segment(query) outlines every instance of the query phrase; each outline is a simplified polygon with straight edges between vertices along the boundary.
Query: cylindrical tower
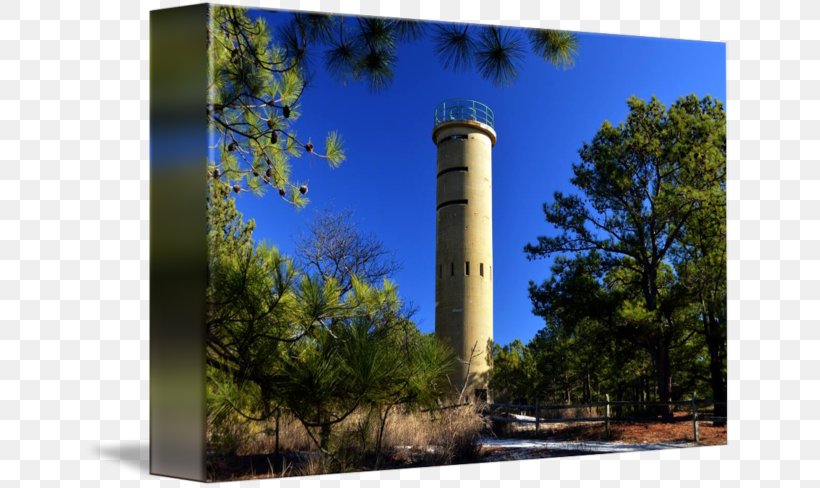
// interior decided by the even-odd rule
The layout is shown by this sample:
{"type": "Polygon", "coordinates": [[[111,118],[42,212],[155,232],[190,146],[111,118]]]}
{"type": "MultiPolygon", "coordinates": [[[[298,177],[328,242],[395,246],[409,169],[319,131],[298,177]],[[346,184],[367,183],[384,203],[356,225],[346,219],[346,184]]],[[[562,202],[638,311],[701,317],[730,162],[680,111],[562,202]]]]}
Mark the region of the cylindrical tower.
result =
{"type": "Polygon", "coordinates": [[[490,400],[488,385],[492,358],[493,312],[492,195],[492,149],[496,141],[493,112],[488,106],[472,100],[456,99],[443,101],[436,108],[434,114],[433,140],[437,147],[436,262],[436,305],[435,326],[436,336],[452,346],[459,356],[460,364],[450,376],[450,380],[459,395],[463,391],[462,400],[490,400]]]}

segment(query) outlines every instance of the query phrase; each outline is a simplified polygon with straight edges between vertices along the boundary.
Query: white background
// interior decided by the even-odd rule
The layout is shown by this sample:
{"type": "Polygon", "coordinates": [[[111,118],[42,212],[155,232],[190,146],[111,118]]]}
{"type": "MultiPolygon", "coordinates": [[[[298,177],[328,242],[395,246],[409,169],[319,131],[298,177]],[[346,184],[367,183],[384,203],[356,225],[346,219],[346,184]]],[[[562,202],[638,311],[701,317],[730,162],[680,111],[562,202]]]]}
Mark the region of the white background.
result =
{"type": "MultiPolygon", "coordinates": [[[[148,97],[149,9],[180,5],[176,2],[28,0],[0,3],[0,486],[110,486],[142,484],[167,487],[191,483],[154,477],[147,474],[149,313],[148,291],[149,185],[148,97]]],[[[365,473],[272,481],[241,482],[241,486],[402,486],[533,486],[541,480],[552,486],[817,486],[820,473],[820,175],[820,1],[660,0],[503,2],[447,1],[331,1],[239,2],[245,6],[279,7],[436,20],[457,20],[727,42],[729,325],[729,446],[365,473]]]]}

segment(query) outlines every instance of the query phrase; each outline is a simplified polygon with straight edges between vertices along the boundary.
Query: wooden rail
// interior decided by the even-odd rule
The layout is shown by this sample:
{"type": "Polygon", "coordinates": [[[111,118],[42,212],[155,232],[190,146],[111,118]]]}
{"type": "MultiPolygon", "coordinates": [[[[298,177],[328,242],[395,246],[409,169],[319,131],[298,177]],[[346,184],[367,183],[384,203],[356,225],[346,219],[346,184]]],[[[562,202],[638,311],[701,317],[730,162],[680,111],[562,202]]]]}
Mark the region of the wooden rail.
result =
{"type": "Polygon", "coordinates": [[[699,412],[698,407],[704,405],[723,405],[727,403],[693,397],[687,401],[661,402],[646,402],[610,401],[606,394],[607,401],[581,404],[559,405],[497,404],[489,404],[488,408],[491,418],[501,422],[525,424],[535,424],[536,434],[540,432],[540,423],[566,423],[603,422],[608,436],[611,432],[610,427],[611,423],[626,422],[674,422],[693,421],[693,437],[696,444],[700,444],[699,422],[727,421],[726,417],[703,415],[699,412]],[[613,416],[611,406],[662,407],[669,409],[676,406],[688,406],[689,415],[665,418],[649,417],[631,417],[613,416]],[[556,411],[577,409],[602,408],[606,409],[603,416],[567,418],[541,418],[540,413],[544,411],[556,411]],[[534,419],[522,419],[502,417],[496,413],[510,410],[525,411],[532,411],[534,419]]]}

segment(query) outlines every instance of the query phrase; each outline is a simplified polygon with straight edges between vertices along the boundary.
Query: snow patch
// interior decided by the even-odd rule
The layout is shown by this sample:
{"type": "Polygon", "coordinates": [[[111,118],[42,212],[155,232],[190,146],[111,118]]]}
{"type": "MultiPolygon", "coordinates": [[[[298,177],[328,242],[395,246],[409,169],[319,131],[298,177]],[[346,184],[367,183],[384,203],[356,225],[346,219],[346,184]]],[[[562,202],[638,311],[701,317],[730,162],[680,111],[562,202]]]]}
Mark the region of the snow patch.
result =
{"type": "Polygon", "coordinates": [[[489,448],[525,450],[540,450],[544,449],[556,451],[564,451],[598,453],[610,453],[664,449],[690,447],[691,444],[680,442],[648,443],[640,444],[618,442],[596,441],[555,441],[528,439],[502,438],[481,438],[482,447],[489,448]]]}

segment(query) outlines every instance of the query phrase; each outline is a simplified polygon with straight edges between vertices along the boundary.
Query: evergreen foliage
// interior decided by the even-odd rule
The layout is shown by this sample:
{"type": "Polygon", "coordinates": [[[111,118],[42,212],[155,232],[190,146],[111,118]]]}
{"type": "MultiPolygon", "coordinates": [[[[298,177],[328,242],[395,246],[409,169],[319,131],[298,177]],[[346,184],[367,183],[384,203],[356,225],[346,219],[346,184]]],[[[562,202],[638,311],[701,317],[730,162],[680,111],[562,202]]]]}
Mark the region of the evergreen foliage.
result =
{"type": "Polygon", "coordinates": [[[434,41],[434,53],[446,69],[463,70],[475,67],[482,77],[497,86],[509,86],[516,80],[525,51],[524,46],[528,37],[532,53],[559,68],[571,68],[578,50],[578,38],[573,33],[546,29],[531,29],[527,31],[497,26],[438,23],[434,24],[411,20],[364,17],[346,17],[323,14],[294,14],[292,21],[279,30],[279,35],[299,65],[309,71],[315,68],[315,62],[308,54],[309,49],[321,50],[325,68],[342,83],[364,82],[374,93],[385,89],[392,83],[398,58],[398,47],[403,43],[413,42],[429,34],[434,41]]]}
{"type": "MultiPolygon", "coordinates": [[[[333,427],[355,412],[375,413],[379,432],[377,444],[368,448],[380,456],[385,422],[390,411],[398,407],[408,410],[434,406],[447,389],[447,373],[455,364],[454,354],[431,336],[420,333],[402,303],[396,286],[385,278],[381,283],[368,283],[349,273],[343,278],[351,285],[347,291],[334,276],[310,273],[270,246],[253,240],[254,222],[244,220],[227,194],[231,190],[212,182],[209,186],[209,276],[207,320],[207,358],[209,437],[212,448],[233,449],[226,433],[271,418],[284,410],[297,417],[317,447],[333,460],[341,445],[334,444],[333,427]]],[[[355,237],[355,229],[347,229],[355,237]]]]}
{"type": "MultiPolygon", "coordinates": [[[[625,121],[616,126],[606,121],[590,143],[585,143],[579,151],[580,162],[573,165],[575,194],[554,193],[552,204],[544,204],[545,219],[557,230],[524,247],[529,259],[553,256],[552,277],[539,284],[531,281],[529,291],[534,313],[545,319],[545,326],[526,347],[497,348],[494,374],[498,383],[510,389],[510,398],[526,398],[532,403],[534,394],[557,402],[600,401],[603,394],[612,394],[614,399],[674,401],[693,394],[726,402],[725,169],[726,161],[725,114],[722,104],[713,98],[688,95],[667,108],[654,98],[647,102],[633,97],[627,101],[630,111],[625,121]],[[532,370],[541,388],[534,393],[504,378],[532,370]]],[[[725,404],[715,406],[716,415],[725,416],[725,404]]]]}
{"type": "Polygon", "coordinates": [[[330,167],[338,167],[345,159],[341,136],[334,130],[325,137],[324,150],[314,147],[313,143],[298,136],[294,126],[301,114],[301,101],[306,85],[299,55],[305,51],[308,39],[303,36],[290,39],[294,45],[281,45],[274,42],[269,27],[262,18],[252,21],[243,9],[231,7],[213,7],[209,35],[212,74],[207,114],[214,147],[220,157],[210,162],[208,173],[214,180],[236,192],[247,191],[260,195],[272,187],[285,201],[301,207],[308,202],[306,185],[291,178],[291,159],[306,154],[326,160],[330,167]]]}
{"type": "MultiPolygon", "coordinates": [[[[323,159],[334,169],[345,160],[342,137],[336,130],[326,134],[323,150],[297,134],[295,125],[301,114],[301,100],[319,58],[326,70],[342,83],[364,82],[374,93],[389,87],[394,77],[399,44],[414,42],[427,33],[426,24],[418,21],[363,17],[344,17],[322,14],[292,13],[288,21],[272,29],[261,16],[253,21],[241,7],[212,7],[209,29],[209,52],[212,68],[209,102],[206,110],[214,149],[219,156],[209,162],[208,175],[235,193],[246,192],[261,195],[271,188],[286,202],[301,207],[308,203],[308,185],[293,178],[291,158],[299,158],[306,154],[323,159]]],[[[521,31],[494,26],[460,26],[437,24],[434,28],[435,53],[446,68],[462,69],[475,66],[481,76],[499,86],[510,86],[517,77],[525,51],[521,31]]],[[[533,53],[556,66],[565,68],[572,65],[577,52],[578,40],[574,34],[550,30],[530,30],[529,39],[533,53]]]]}

